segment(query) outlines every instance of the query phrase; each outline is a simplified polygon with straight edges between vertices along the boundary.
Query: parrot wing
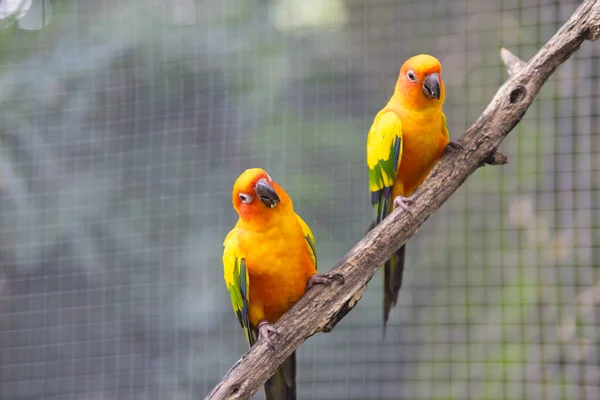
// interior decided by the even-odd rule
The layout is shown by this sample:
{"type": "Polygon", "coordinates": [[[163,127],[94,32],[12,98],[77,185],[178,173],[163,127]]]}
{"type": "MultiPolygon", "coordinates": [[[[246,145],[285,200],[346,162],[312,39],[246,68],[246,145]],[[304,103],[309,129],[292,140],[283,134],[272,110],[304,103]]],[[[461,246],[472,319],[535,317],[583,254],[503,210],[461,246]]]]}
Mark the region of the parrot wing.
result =
{"type": "Polygon", "coordinates": [[[392,189],[395,182],[402,154],[402,123],[399,117],[394,111],[387,109],[383,109],[376,116],[368,134],[367,141],[367,163],[369,170],[369,183],[371,194],[371,200],[372,204],[375,209],[376,219],[376,224],[380,223],[389,213],[389,208],[391,199],[392,189]]]}
{"type": "Polygon", "coordinates": [[[316,245],[314,237],[310,228],[302,219],[299,215],[296,215],[299,223],[301,227],[305,238],[307,242],[308,250],[314,265],[317,270],[317,264],[316,245]]]}
{"type": "Polygon", "coordinates": [[[447,126],[446,118],[444,113],[442,111],[442,133],[444,137],[448,139],[449,142],[450,138],[449,132],[447,126]]]}
{"type": "Polygon", "coordinates": [[[240,254],[237,239],[236,231],[234,228],[227,236],[223,244],[224,246],[223,260],[225,281],[230,295],[234,311],[241,325],[245,332],[250,347],[257,341],[256,336],[250,326],[249,317],[249,278],[244,257],[240,254]]]}

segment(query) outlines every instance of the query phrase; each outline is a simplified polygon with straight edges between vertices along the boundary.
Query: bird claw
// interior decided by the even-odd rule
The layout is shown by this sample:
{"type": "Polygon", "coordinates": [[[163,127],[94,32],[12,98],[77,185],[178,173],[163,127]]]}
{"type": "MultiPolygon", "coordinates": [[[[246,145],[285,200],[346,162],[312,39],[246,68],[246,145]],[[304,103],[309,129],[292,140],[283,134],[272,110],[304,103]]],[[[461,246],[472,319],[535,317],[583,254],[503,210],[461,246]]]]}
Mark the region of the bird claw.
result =
{"type": "Polygon", "coordinates": [[[443,154],[454,153],[452,152],[463,150],[464,148],[458,141],[452,140],[448,142],[443,151],[443,154]]]}
{"type": "Polygon", "coordinates": [[[334,273],[331,272],[323,274],[316,274],[310,277],[307,283],[307,290],[311,288],[314,284],[325,284],[330,285],[334,280],[338,280],[343,284],[345,280],[343,275],[340,273],[334,273]]]}
{"type": "Polygon", "coordinates": [[[414,196],[416,195],[412,195],[408,197],[399,196],[395,197],[394,201],[393,202],[393,209],[395,209],[399,207],[406,211],[411,215],[413,215],[412,214],[408,208],[408,205],[414,202],[414,196]]]}
{"type": "Polygon", "coordinates": [[[259,335],[259,339],[261,336],[267,343],[270,348],[271,348],[274,352],[275,348],[271,335],[279,336],[279,334],[275,328],[270,324],[266,321],[262,321],[258,326],[259,335]]]}

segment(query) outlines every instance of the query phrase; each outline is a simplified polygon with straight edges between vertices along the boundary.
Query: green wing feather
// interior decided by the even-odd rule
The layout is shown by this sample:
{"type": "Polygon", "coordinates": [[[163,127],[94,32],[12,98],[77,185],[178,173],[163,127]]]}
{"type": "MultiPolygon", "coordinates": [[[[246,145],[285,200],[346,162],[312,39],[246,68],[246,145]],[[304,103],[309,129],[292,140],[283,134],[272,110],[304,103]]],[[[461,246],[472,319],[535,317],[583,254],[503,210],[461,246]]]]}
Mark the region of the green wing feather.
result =
{"type": "Polygon", "coordinates": [[[234,311],[241,325],[245,332],[249,346],[251,346],[257,341],[256,334],[250,326],[249,317],[249,278],[245,260],[239,252],[239,248],[237,242],[237,238],[234,228],[227,236],[224,242],[223,265],[224,263],[224,276],[231,299],[234,311]]]}

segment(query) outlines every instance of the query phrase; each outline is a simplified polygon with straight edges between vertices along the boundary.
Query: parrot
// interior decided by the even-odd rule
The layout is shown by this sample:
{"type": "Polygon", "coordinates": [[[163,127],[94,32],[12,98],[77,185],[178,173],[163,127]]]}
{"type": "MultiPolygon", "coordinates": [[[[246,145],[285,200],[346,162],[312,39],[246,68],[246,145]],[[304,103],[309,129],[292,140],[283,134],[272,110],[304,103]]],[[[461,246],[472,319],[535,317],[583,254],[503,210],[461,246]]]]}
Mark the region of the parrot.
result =
{"type": "MultiPolygon", "coordinates": [[[[232,204],[239,217],[235,227],[225,236],[223,257],[224,279],[231,298],[232,305],[250,347],[261,337],[274,349],[272,337],[279,334],[273,325],[313,284],[330,284],[334,280],[344,281],[340,273],[317,274],[317,258],[315,238],[309,227],[294,210],[291,198],[263,169],[253,168],[245,171],[235,181],[232,193],[232,204]]],[[[296,359],[294,351],[264,385],[265,399],[270,400],[296,400],[296,359]]]]}
{"type": "MultiPolygon", "coordinates": [[[[384,108],[377,113],[367,136],[366,147],[366,156],[372,205],[375,213],[375,219],[370,229],[381,222],[392,210],[398,207],[409,212],[408,206],[414,199],[414,192],[421,184],[436,163],[444,153],[462,147],[459,143],[451,140],[442,108],[445,98],[445,89],[442,77],[442,66],[434,56],[421,54],[410,58],[401,66],[394,92],[384,108]]],[[[383,276],[383,318],[384,334],[390,311],[397,301],[403,275],[406,248],[404,244],[384,265],[383,276]]]]}

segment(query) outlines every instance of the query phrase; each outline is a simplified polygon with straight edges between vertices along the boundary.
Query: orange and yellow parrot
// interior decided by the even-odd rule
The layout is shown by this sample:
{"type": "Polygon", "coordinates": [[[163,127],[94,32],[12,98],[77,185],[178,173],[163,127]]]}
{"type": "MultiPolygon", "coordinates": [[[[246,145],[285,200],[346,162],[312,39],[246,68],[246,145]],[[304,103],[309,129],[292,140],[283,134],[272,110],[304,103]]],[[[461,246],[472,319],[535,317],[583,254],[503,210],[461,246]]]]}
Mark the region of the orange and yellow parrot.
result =
{"type": "MultiPolygon", "coordinates": [[[[250,347],[262,336],[273,347],[271,335],[278,335],[273,325],[305,292],[307,288],[316,283],[331,283],[331,279],[344,278],[338,274],[317,274],[317,262],[315,240],[310,228],[294,211],[291,198],[264,170],[256,168],[247,170],[240,175],[233,186],[232,198],[233,206],[239,216],[238,222],[225,238],[223,258],[225,282],[230,294],[235,313],[245,333],[250,347]]],[[[266,400],[296,400],[295,376],[297,371],[294,352],[267,382],[264,387],[266,400]]]]}
{"type": "MultiPolygon", "coordinates": [[[[371,194],[371,201],[375,211],[375,221],[373,226],[379,224],[396,206],[407,210],[407,204],[413,201],[412,193],[418,188],[435,164],[440,159],[449,143],[453,149],[457,142],[450,142],[445,116],[442,109],[445,97],[445,89],[441,74],[442,70],[440,62],[430,55],[422,54],[408,59],[401,68],[394,92],[387,104],[376,116],[368,134],[366,155],[369,172],[369,183],[371,194]]],[[[384,284],[383,319],[385,329],[391,308],[396,304],[404,270],[405,246],[402,246],[385,264],[383,274],[384,284]]]]}

